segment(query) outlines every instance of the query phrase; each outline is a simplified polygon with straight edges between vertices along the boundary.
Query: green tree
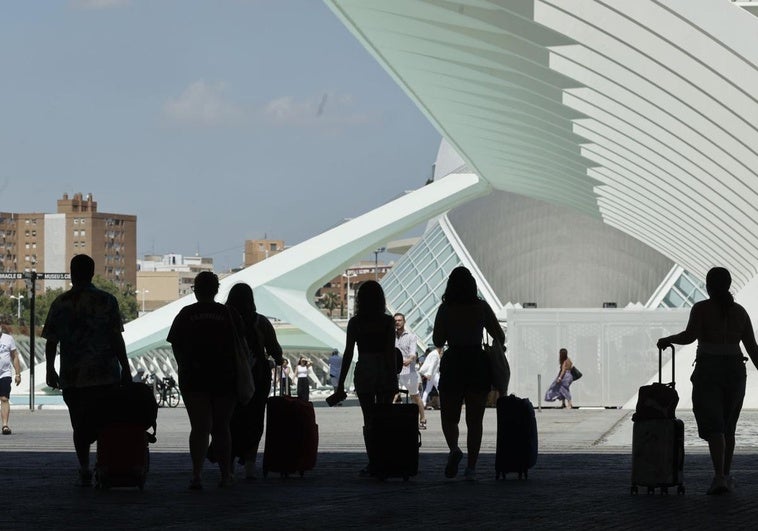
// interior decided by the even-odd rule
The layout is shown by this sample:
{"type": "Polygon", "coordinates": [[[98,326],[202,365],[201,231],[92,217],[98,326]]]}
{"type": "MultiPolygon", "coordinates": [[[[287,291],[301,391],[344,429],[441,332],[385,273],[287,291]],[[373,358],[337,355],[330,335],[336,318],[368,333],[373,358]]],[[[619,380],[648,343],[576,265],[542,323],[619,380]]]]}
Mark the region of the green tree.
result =
{"type": "Polygon", "coordinates": [[[126,323],[134,319],[138,316],[139,309],[134,288],[127,284],[125,288],[121,289],[114,283],[98,275],[93,278],[93,285],[98,288],[103,290],[113,295],[117,300],[121,312],[122,322],[126,323]]]}

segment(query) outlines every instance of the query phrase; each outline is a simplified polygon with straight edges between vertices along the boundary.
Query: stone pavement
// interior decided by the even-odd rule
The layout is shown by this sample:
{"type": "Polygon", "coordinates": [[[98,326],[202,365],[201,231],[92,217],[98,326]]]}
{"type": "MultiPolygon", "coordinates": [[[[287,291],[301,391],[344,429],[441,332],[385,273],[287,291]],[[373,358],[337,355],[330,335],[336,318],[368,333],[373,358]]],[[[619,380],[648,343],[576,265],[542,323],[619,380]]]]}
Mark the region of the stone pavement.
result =
{"type": "MultiPolygon", "coordinates": [[[[740,485],[736,493],[717,498],[703,495],[711,476],[706,449],[688,434],[685,470],[686,495],[630,495],[630,449],[629,412],[617,410],[543,410],[537,414],[540,434],[540,458],[525,482],[510,476],[504,481],[494,480],[495,411],[488,409],[478,483],[445,479],[442,472],[447,455],[439,424],[439,412],[429,412],[429,429],[423,432],[419,475],[406,483],[399,480],[358,479],[357,472],[365,463],[360,434],[360,408],[353,406],[316,409],[321,439],[318,466],[303,477],[281,478],[277,475],[250,481],[241,480],[229,489],[216,488],[217,470],[209,465],[204,473],[204,491],[189,491],[188,424],[184,408],[159,410],[158,442],[151,446],[151,468],[145,490],[125,489],[99,490],[73,487],[76,465],[66,410],[41,409],[33,412],[17,407],[11,413],[12,436],[0,436],[0,472],[4,510],[0,529],[160,528],[165,529],[366,529],[450,528],[455,529],[547,529],[555,527],[593,529],[692,529],[712,527],[755,529],[758,518],[758,446],[754,438],[740,441],[733,471],[740,485]]],[[[758,424],[758,411],[748,411],[742,416],[746,427],[758,424]]],[[[679,412],[689,426],[694,425],[690,412],[679,412]]]]}

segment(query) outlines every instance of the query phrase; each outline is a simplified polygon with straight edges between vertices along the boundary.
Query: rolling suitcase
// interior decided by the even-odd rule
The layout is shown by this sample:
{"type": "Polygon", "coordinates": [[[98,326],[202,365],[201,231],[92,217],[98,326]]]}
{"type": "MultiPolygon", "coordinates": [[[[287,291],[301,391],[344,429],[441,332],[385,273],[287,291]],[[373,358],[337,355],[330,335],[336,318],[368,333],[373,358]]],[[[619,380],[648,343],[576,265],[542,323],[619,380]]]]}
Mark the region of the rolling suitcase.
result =
{"type": "Polygon", "coordinates": [[[143,490],[149,468],[149,459],[148,436],[143,425],[139,424],[117,422],[108,424],[102,429],[97,440],[97,459],[95,469],[95,487],[106,489],[112,487],[136,487],[143,490]]]}
{"type": "Polygon", "coordinates": [[[636,495],[639,486],[647,487],[647,493],[652,493],[659,487],[662,494],[668,493],[668,487],[677,487],[677,494],[684,494],[685,490],[683,481],[684,445],[684,425],[682,420],[675,418],[675,408],[679,398],[675,390],[674,367],[674,348],[672,344],[672,381],[668,384],[662,384],[662,350],[659,348],[659,381],[649,386],[641,386],[636,411],[633,417],[632,466],[631,493],[636,495]]]}
{"type": "Polygon", "coordinates": [[[142,491],[149,468],[149,443],[156,442],[157,418],[157,404],[151,388],[145,384],[132,382],[128,384],[115,387],[110,391],[106,409],[108,418],[104,422],[97,439],[97,458],[95,468],[95,486],[101,488],[137,486],[142,491]]]}
{"type": "Polygon", "coordinates": [[[419,448],[421,444],[421,439],[419,427],[419,409],[415,403],[408,403],[408,394],[406,390],[401,390],[406,396],[406,402],[401,404],[375,404],[370,425],[366,427],[367,446],[371,473],[381,480],[396,477],[401,478],[405,481],[418,474],[419,448]]]}
{"type": "MultiPolygon", "coordinates": [[[[312,402],[307,402],[291,396],[283,396],[283,390],[280,383],[280,395],[276,396],[276,384],[274,390],[274,396],[269,397],[267,401],[265,442],[262,469],[265,478],[269,472],[277,472],[284,476],[297,472],[303,477],[305,471],[313,469],[316,463],[318,447],[318,426],[315,419],[315,412],[312,402]]],[[[277,368],[275,381],[281,382],[279,375],[279,368],[277,368]]]]}
{"type": "Polygon", "coordinates": [[[507,473],[517,473],[519,478],[528,479],[528,470],[535,465],[538,453],[538,435],[534,408],[529,398],[519,398],[512,394],[498,399],[496,404],[497,418],[497,434],[495,468],[496,474],[496,479],[505,478],[507,473]]]}

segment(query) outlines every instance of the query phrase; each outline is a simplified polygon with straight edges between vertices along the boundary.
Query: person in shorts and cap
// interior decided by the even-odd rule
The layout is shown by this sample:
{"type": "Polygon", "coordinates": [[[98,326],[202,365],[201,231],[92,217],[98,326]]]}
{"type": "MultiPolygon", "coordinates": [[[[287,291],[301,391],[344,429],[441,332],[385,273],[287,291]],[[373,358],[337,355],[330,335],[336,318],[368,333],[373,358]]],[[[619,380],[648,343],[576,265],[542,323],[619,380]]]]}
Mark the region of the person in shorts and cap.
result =
{"type": "Polygon", "coordinates": [[[9,402],[11,387],[11,382],[13,378],[17,387],[20,384],[21,380],[19,359],[15,342],[12,336],[4,332],[0,328],[0,417],[2,421],[2,435],[10,435],[12,432],[9,426],[9,420],[10,406],[9,402]],[[11,365],[16,375],[12,377],[11,365]]]}

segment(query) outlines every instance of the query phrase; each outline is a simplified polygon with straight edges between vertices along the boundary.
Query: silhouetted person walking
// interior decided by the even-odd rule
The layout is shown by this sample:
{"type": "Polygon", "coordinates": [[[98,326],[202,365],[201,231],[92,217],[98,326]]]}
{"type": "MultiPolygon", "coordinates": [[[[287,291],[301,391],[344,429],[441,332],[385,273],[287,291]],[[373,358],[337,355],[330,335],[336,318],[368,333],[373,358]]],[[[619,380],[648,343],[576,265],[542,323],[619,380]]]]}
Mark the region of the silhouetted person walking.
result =
{"type": "Polygon", "coordinates": [[[667,348],[672,344],[689,344],[698,340],[695,368],[691,376],[692,386],[692,403],[700,437],[708,442],[715,475],[707,494],[722,494],[734,489],[734,481],[730,474],[735,444],[736,425],[742,408],[746,384],[745,359],[740,349],[739,342],[743,344],[754,365],[758,368],[758,348],[750,318],[745,309],[735,302],[730,292],[731,276],[728,270],[722,267],[714,267],[706,275],[706,286],[709,299],[697,303],[692,307],[686,329],[680,333],[659,339],[657,345],[659,349],[667,348]]]}
{"type": "Polygon", "coordinates": [[[95,287],[92,283],[95,267],[94,260],[85,254],[73,256],[70,266],[72,288],[55,299],[50,307],[41,336],[46,339],[46,383],[53,388],[61,388],[64,400],[68,408],[72,426],[74,444],[80,467],[78,485],[91,486],[92,473],[89,468],[90,446],[96,439],[106,417],[113,387],[120,383],[129,383],[132,379],[122,335],[123,328],[118,303],[114,296],[95,287]],[[60,376],[54,366],[58,345],[60,345],[60,376]]]}
{"type": "MultiPolygon", "coordinates": [[[[364,419],[364,438],[369,456],[367,427],[371,425],[373,406],[378,403],[390,403],[398,389],[397,372],[395,365],[395,329],[393,317],[387,314],[385,296],[380,284],[375,281],[366,281],[360,286],[356,298],[356,314],[349,320],[347,328],[346,345],[335,395],[344,394],[344,383],[353,359],[356,344],[360,356],[355,368],[354,383],[364,419]]],[[[360,476],[369,476],[373,472],[370,465],[360,471],[360,476]]]]}
{"type": "Polygon", "coordinates": [[[271,389],[271,366],[269,361],[272,357],[275,363],[281,366],[283,362],[282,349],[277,339],[274,327],[266,317],[257,313],[253,291],[247,283],[237,283],[231,289],[227,298],[226,305],[238,312],[242,319],[244,336],[253,353],[254,362],[252,370],[255,387],[254,395],[248,405],[237,404],[231,421],[233,455],[244,463],[247,479],[253,479],[258,448],[263,433],[266,402],[271,389]]]}
{"type": "Polygon", "coordinates": [[[433,343],[438,348],[448,347],[440,363],[440,374],[439,389],[442,430],[450,450],[444,476],[451,478],[456,476],[463,454],[458,445],[460,417],[464,401],[466,406],[467,444],[468,460],[465,477],[470,480],[476,480],[476,466],[480,449],[483,429],[482,425],[487,397],[491,387],[491,374],[489,360],[482,347],[483,329],[495,340],[503,344],[505,337],[493,311],[487,302],[478,297],[476,281],[467,268],[460,266],[451,271],[441,303],[436,315],[433,333],[433,343]]]}
{"type": "Polygon", "coordinates": [[[237,401],[234,356],[236,328],[241,320],[238,314],[214,300],[219,288],[218,278],[213,272],[203,271],[196,276],[193,288],[197,302],[181,309],[172,324],[167,339],[171,344],[178,367],[179,385],[190,422],[189,448],[193,467],[190,489],[202,489],[202,470],[209,444],[209,435],[213,436],[214,455],[218,462],[221,476],[220,487],[229,486],[232,482],[230,421],[237,401]]]}

